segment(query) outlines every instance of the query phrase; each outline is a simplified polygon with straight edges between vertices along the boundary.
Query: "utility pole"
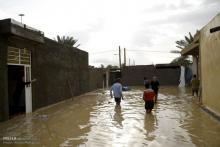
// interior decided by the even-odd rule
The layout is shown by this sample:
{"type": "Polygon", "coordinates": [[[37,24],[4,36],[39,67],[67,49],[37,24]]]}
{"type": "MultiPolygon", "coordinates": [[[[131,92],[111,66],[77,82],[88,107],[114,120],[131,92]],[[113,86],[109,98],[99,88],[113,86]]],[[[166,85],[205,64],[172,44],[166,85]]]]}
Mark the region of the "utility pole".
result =
{"type": "Polygon", "coordinates": [[[119,45],[119,67],[121,70],[121,50],[119,45]]]}
{"type": "Polygon", "coordinates": [[[126,48],[124,48],[124,66],[126,66],[126,48]]]}
{"type": "Polygon", "coordinates": [[[21,24],[22,22],[22,17],[26,15],[22,14],[19,14],[19,15],[21,18],[21,24]]]}
{"type": "Polygon", "coordinates": [[[130,57],[129,59],[129,67],[130,65],[130,57]]]}

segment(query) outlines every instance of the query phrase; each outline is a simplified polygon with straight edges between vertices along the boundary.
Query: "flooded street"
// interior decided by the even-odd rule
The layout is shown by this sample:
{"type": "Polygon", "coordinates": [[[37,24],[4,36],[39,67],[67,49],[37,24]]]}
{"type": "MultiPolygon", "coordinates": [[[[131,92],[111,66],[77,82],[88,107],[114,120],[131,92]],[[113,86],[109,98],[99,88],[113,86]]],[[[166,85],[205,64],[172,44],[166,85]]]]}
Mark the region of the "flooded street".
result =
{"type": "Polygon", "coordinates": [[[197,99],[191,96],[189,90],[184,89],[180,89],[176,87],[162,87],[159,92],[158,102],[153,110],[152,114],[146,114],[144,107],[144,103],[142,99],[142,93],[143,89],[139,88],[135,88],[130,91],[124,93],[124,99],[121,104],[121,107],[115,107],[114,99],[111,99],[109,95],[109,91],[101,91],[92,92],[58,104],[50,107],[39,110],[30,115],[22,115],[0,124],[0,137],[2,138],[0,146],[39,146],[52,147],[59,146],[64,147],[79,146],[94,147],[98,146],[103,147],[141,147],[145,146],[154,147],[192,147],[196,146],[201,147],[216,147],[220,146],[220,123],[201,109],[197,103],[197,99]]]}

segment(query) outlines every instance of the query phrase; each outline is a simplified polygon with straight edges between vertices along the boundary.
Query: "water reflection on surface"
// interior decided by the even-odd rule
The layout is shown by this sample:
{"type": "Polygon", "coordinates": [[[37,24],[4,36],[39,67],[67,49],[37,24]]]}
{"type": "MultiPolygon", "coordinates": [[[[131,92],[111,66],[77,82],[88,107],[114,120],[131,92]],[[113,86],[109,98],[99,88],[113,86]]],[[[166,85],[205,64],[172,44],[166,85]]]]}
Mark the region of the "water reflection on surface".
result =
{"type": "Polygon", "coordinates": [[[122,123],[124,120],[123,116],[121,112],[121,106],[117,106],[116,104],[114,111],[113,121],[117,123],[114,124],[114,126],[118,127],[117,126],[121,128],[123,128],[123,124],[122,123]]]}
{"type": "Polygon", "coordinates": [[[144,127],[146,131],[146,140],[151,141],[153,141],[155,139],[156,135],[155,136],[154,132],[157,126],[156,119],[156,118],[155,114],[151,113],[149,114],[145,114],[144,127]]]}
{"type": "MultiPolygon", "coordinates": [[[[13,146],[78,146],[88,146],[131,147],[147,146],[158,147],[167,146],[171,147],[200,146],[214,147],[220,146],[220,123],[201,110],[197,102],[196,98],[191,97],[188,89],[173,87],[162,87],[159,94],[158,101],[152,113],[146,115],[144,108],[144,103],[142,99],[142,93],[143,89],[137,87],[132,90],[124,93],[125,99],[122,101],[121,106],[115,106],[114,99],[110,99],[108,91],[98,91],[89,93],[60,104],[34,112],[32,115],[23,116],[19,116],[6,122],[0,123],[0,137],[16,137],[24,140],[27,142],[15,142],[9,146],[13,146]]],[[[0,146],[6,146],[7,141],[3,140],[5,144],[0,144],[0,146]]]]}

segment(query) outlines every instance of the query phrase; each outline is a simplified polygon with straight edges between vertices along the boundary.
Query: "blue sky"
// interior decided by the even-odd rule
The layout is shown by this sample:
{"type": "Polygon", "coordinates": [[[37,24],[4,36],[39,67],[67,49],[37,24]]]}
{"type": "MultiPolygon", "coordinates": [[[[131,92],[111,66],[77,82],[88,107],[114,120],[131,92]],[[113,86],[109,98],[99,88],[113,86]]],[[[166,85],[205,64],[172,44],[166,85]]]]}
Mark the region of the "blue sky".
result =
{"type": "Polygon", "coordinates": [[[131,64],[135,63],[141,65],[147,64],[168,63],[179,55],[168,53],[172,50],[176,49],[175,41],[181,39],[190,32],[193,34],[199,29],[209,22],[216,14],[220,12],[220,0],[168,0],[164,1],[160,0],[78,0],[61,0],[63,1],[54,0],[0,0],[0,19],[11,18],[20,21],[18,14],[20,13],[24,13],[23,22],[28,25],[40,30],[44,32],[46,36],[53,39],[57,35],[70,35],[78,39],[81,45],[79,48],[89,52],[89,59],[90,65],[98,66],[102,64],[106,65],[110,64],[117,65],[118,61],[117,50],[119,45],[123,48],[127,48],[127,60],[131,59],[131,64]]]}

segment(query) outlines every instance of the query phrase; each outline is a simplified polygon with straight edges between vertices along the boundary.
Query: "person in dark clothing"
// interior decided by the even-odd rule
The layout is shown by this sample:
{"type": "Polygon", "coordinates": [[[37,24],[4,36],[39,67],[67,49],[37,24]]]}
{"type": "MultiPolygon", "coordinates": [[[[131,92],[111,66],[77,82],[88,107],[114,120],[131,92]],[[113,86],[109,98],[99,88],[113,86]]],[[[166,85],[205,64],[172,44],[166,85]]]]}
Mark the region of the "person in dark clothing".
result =
{"type": "Polygon", "coordinates": [[[159,82],[156,77],[157,76],[154,76],[152,81],[151,82],[151,87],[154,91],[155,95],[155,104],[157,101],[159,88],[159,82]]]}
{"type": "Polygon", "coordinates": [[[26,82],[24,81],[24,77],[20,78],[19,78],[16,84],[16,86],[15,90],[13,94],[13,98],[14,102],[15,105],[19,104],[23,90],[24,90],[25,85],[27,85],[31,84],[31,83],[36,81],[36,79],[32,80],[28,82],[26,82]]]}
{"type": "Polygon", "coordinates": [[[150,80],[148,78],[144,77],[144,87],[146,84],[150,84],[150,80]]]}
{"type": "Polygon", "coordinates": [[[194,75],[192,81],[191,80],[192,90],[192,95],[193,97],[195,92],[196,94],[196,95],[198,98],[199,88],[200,83],[198,82],[200,82],[196,76],[197,75],[194,75]]]}

